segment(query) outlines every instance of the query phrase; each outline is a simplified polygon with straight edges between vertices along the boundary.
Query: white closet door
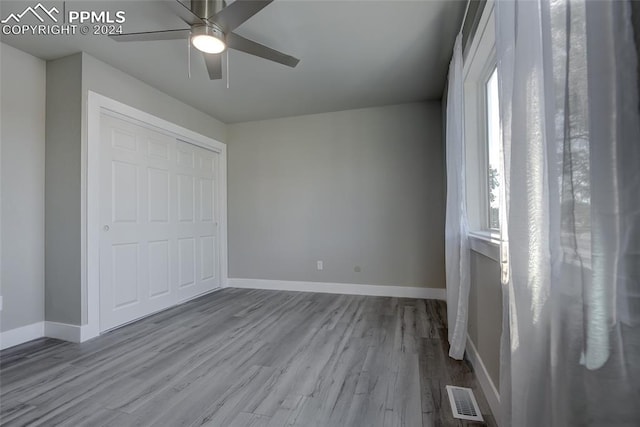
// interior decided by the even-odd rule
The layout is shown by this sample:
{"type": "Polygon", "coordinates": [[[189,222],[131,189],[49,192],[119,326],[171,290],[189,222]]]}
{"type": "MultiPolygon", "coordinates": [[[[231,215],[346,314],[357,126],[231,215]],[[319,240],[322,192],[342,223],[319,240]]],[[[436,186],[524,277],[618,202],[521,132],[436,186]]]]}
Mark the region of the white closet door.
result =
{"type": "Polygon", "coordinates": [[[215,153],[178,140],[176,149],[177,155],[177,261],[177,290],[181,299],[186,299],[202,293],[219,286],[219,271],[217,202],[217,181],[216,176],[218,155],[215,153]]]}
{"type": "Polygon", "coordinates": [[[102,227],[100,249],[100,324],[102,332],[176,304],[183,300],[219,287],[216,190],[217,154],[213,152],[179,141],[172,137],[115,117],[103,115],[101,119],[100,214],[102,227]]]}

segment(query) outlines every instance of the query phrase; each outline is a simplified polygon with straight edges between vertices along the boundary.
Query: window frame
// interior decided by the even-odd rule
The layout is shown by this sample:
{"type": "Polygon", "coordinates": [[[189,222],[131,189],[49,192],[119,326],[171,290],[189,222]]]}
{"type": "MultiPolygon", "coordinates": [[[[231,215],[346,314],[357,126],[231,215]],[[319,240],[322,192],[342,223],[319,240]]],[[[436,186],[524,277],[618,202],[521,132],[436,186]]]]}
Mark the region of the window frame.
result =
{"type": "Polygon", "coordinates": [[[489,158],[487,84],[497,65],[495,45],[495,27],[493,1],[488,1],[479,22],[476,33],[463,54],[464,127],[466,170],[466,196],[469,227],[469,235],[494,243],[499,242],[499,229],[490,228],[489,217],[490,208],[489,195],[489,158]]]}

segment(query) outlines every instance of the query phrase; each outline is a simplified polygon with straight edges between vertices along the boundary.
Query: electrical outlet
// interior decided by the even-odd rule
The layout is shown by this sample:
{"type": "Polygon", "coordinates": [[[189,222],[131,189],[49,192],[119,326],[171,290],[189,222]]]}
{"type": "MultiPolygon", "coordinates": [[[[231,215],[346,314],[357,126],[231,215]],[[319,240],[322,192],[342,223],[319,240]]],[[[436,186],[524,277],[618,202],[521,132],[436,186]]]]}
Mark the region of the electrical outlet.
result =
{"type": "Polygon", "coordinates": [[[321,271],[322,269],[323,271],[323,262],[322,260],[318,260],[317,263],[317,270],[321,271]]]}

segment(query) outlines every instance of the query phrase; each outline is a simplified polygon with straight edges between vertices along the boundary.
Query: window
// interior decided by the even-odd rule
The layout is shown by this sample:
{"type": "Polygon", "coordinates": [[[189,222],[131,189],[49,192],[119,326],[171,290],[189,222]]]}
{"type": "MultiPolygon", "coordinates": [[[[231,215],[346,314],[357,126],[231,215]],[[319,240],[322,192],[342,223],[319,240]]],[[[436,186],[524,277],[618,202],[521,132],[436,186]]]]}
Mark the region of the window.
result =
{"type": "Polygon", "coordinates": [[[486,166],[487,180],[487,188],[486,193],[488,197],[487,205],[488,209],[488,214],[487,228],[490,230],[499,230],[499,200],[498,193],[500,185],[499,166],[500,147],[501,143],[500,134],[500,126],[498,88],[497,68],[494,68],[489,79],[485,85],[486,113],[486,131],[487,162],[486,166]]]}
{"type": "Polygon", "coordinates": [[[466,165],[467,207],[470,231],[474,235],[490,240],[496,239],[500,227],[499,194],[501,179],[499,168],[501,152],[501,138],[499,112],[498,79],[495,55],[495,33],[492,3],[488,3],[484,11],[475,35],[464,53],[464,106],[466,165]]]}

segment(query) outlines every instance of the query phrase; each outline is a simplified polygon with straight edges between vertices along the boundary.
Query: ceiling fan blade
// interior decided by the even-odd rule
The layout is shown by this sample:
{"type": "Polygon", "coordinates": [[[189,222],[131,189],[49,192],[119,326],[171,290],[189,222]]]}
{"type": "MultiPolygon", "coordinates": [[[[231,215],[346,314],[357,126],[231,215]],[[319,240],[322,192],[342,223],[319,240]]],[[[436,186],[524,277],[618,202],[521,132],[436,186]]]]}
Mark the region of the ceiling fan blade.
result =
{"type": "Polygon", "coordinates": [[[229,33],[239,26],[272,2],[274,0],[236,0],[216,14],[213,15],[208,19],[220,26],[225,33],[229,33]]]}
{"type": "Polygon", "coordinates": [[[128,33],[111,35],[110,37],[115,40],[121,42],[148,41],[183,39],[187,39],[190,33],[190,29],[176,29],[174,30],[167,30],[146,32],[128,33]]]}
{"type": "Polygon", "coordinates": [[[299,63],[299,59],[275,50],[263,45],[233,33],[228,34],[226,39],[228,47],[256,56],[288,66],[293,68],[299,63]]]}
{"type": "Polygon", "coordinates": [[[211,54],[203,53],[204,58],[206,66],[210,79],[211,80],[217,80],[222,78],[222,54],[211,54]]]}
{"type": "Polygon", "coordinates": [[[190,8],[180,1],[178,0],[165,0],[164,3],[179,17],[185,22],[190,25],[203,24],[204,20],[192,12],[190,8]]]}

